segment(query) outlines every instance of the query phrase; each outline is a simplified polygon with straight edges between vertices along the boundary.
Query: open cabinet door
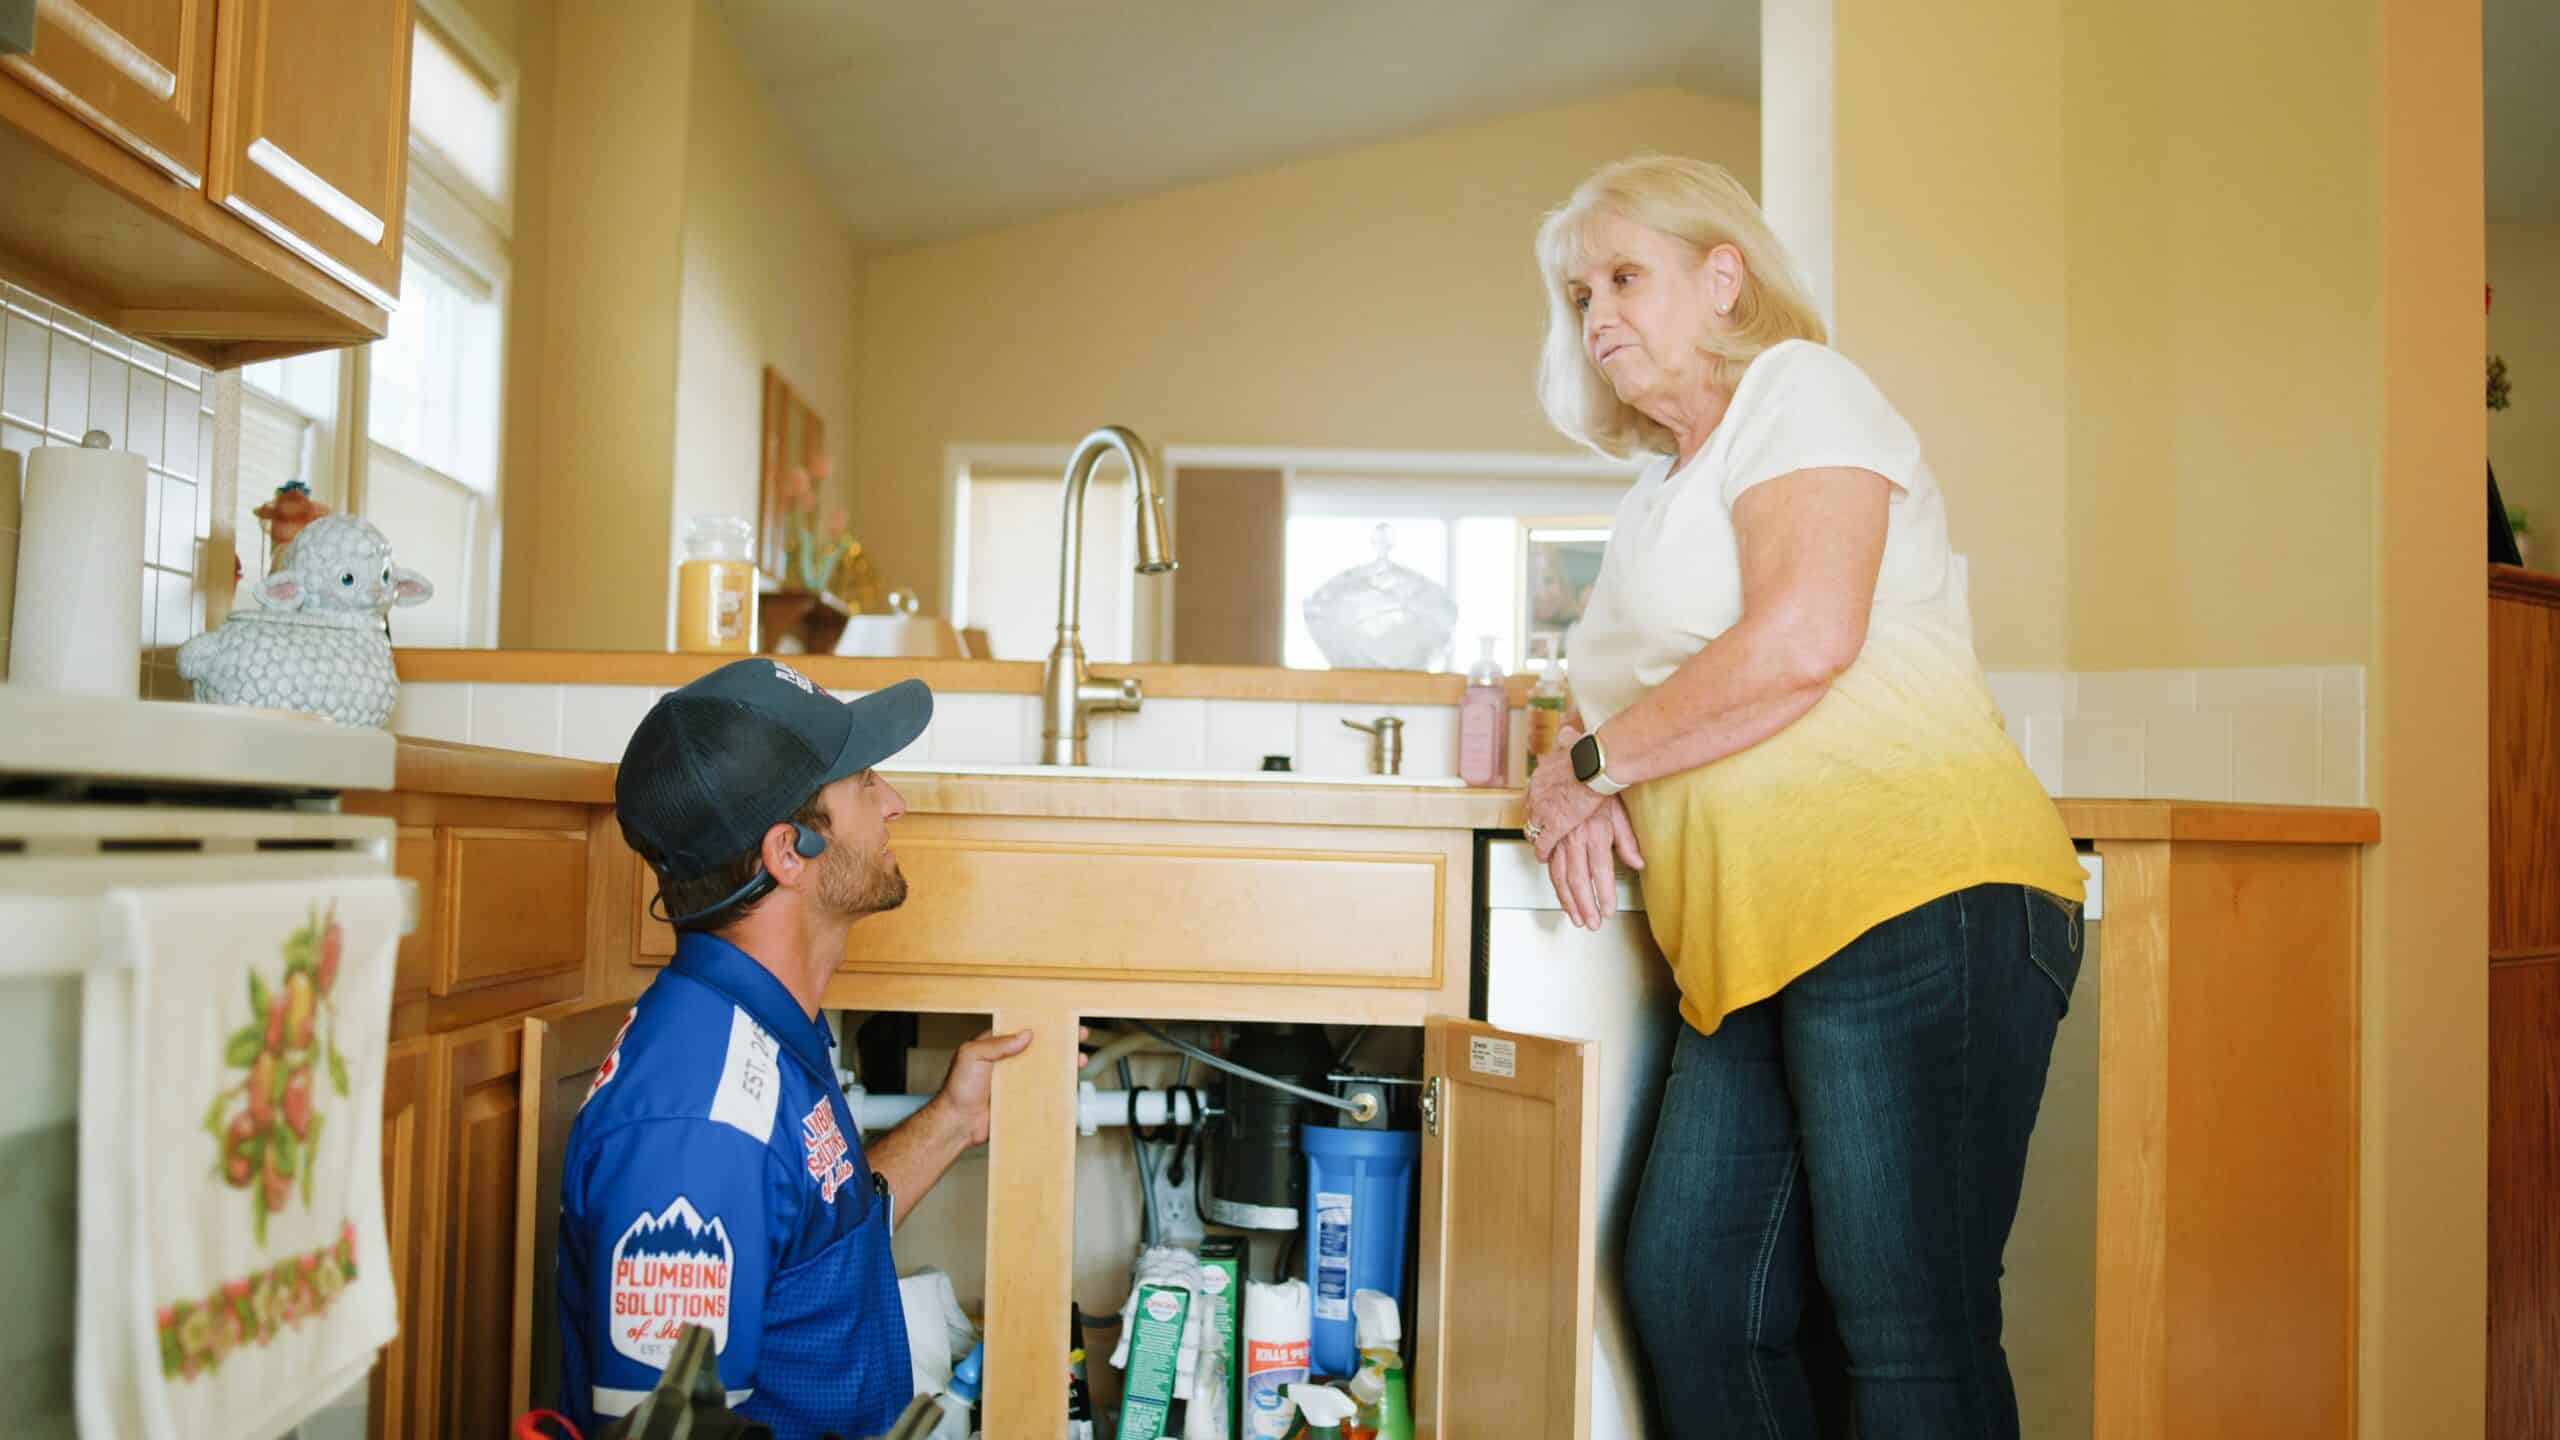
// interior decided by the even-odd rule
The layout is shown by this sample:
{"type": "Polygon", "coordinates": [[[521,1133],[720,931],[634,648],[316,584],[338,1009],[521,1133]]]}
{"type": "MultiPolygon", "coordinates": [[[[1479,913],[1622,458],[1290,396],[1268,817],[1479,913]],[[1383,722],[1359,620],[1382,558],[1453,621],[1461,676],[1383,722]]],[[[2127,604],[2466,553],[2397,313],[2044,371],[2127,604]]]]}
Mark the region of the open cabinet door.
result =
{"type": "Polygon", "coordinates": [[[536,1404],[549,1408],[557,1402],[561,1364],[556,1291],[556,1259],[562,1165],[571,1126],[606,1059],[613,1053],[634,1006],[629,1001],[617,1001],[549,1019],[531,1015],[524,1021],[519,1162],[513,1358],[509,1415],[520,1415],[536,1404]]]}
{"type": "Polygon", "coordinates": [[[1424,1130],[1414,1398],[1418,1436],[1433,1440],[1497,1436],[1558,1440],[1585,1434],[1590,1410],[1596,1219],[1597,1089],[1589,1080],[1596,1044],[1521,1034],[1451,1017],[1426,1021],[1424,1130]]]}

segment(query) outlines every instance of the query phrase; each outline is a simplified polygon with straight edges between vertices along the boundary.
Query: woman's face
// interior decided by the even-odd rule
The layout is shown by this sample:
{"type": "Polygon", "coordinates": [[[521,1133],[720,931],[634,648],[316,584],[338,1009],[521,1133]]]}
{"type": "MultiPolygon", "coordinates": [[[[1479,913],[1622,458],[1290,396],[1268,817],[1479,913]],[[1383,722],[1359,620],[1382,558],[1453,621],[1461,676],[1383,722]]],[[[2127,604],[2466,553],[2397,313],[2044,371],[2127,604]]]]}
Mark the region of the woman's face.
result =
{"type": "Polygon", "coordinates": [[[1722,282],[1710,257],[1697,255],[1686,244],[1662,232],[1615,215],[1599,214],[1587,231],[1584,268],[1567,276],[1567,295],[1582,313],[1582,340],[1588,360],[1610,382],[1620,400],[1648,414],[1665,398],[1684,399],[1705,387],[1709,371],[1698,342],[1713,328],[1722,282]]]}

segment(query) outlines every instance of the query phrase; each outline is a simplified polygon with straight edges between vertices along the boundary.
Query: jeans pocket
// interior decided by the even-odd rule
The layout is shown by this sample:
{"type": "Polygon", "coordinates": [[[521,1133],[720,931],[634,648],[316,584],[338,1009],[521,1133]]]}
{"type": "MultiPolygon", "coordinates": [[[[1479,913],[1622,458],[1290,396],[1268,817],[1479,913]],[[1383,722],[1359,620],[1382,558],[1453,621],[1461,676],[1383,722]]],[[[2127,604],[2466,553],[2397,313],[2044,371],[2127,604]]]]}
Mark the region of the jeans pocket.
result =
{"type": "Polygon", "coordinates": [[[2033,887],[2020,886],[2029,959],[2055,988],[2063,1015],[2068,1013],[2071,993],[2081,967],[2085,940],[2081,905],[2033,887]]]}

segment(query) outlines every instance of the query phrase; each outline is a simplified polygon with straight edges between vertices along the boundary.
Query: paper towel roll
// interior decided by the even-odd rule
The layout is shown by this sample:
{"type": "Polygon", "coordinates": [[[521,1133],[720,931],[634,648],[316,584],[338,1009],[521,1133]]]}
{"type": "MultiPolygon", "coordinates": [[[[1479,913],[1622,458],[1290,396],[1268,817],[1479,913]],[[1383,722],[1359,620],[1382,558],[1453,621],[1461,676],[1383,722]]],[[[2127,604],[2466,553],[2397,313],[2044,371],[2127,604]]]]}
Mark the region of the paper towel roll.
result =
{"type": "Polygon", "coordinates": [[[21,508],[19,479],[20,464],[17,452],[0,450],[0,682],[7,682],[10,672],[10,626],[14,600],[15,576],[21,508]]]}
{"type": "Polygon", "coordinates": [[[11,683],[125,699],[138,697],[147,470],[141,454],[105,449],[103,433],[93,431],[81,447],[40,447],[29,454],[25,467],[11,646],[11,683]]]}

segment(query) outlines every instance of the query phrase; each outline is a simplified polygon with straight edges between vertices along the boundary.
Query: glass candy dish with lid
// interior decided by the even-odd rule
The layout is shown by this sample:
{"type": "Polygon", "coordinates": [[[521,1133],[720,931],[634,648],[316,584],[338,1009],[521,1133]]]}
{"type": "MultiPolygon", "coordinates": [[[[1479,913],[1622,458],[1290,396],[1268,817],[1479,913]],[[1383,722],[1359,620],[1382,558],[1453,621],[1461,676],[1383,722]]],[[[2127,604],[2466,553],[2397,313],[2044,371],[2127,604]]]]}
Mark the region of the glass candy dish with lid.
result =
{"type": "Polygon", "coordinates": [[[1443,586],[1390,558],[1393,541],[1390,527],[1381,522],[1373,533],[1374,558],[1332,577],[1314,591],[1303,605],[1303,614],[1315,643],[1333,668],[1429,669],[1447,654],[1457,615],[1454,600],[1443,586]]]}

